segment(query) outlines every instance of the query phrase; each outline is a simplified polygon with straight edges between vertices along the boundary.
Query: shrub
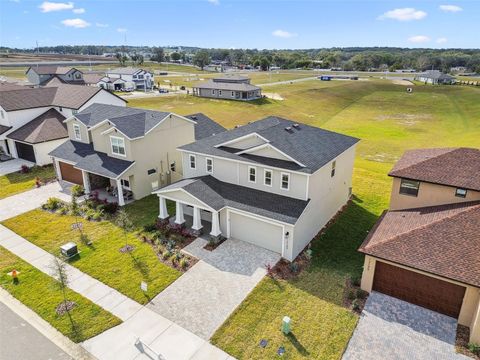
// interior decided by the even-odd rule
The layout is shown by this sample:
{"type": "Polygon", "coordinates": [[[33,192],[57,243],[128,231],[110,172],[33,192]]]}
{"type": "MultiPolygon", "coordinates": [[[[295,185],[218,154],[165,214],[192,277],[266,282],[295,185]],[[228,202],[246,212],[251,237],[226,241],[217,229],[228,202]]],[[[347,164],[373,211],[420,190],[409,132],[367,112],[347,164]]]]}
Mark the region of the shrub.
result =
{"type": "Polygon", "coordinates": [[[352,285],[356,286],[360,286],[361,280],[362,279],[358,276],[355,276],[351,278],[351,281],[352,285]]]}
{"type": "Polygon", "coordinates": [[[480,344],[469,343],[468,346],[468,348],[473,354],[478,355],[480,356],[480,344]]]}
{"type": "Polygon", "coordinates": [[[22,166],[21,164],[20,173],[25,174],[29,173],[31,170],[27,165],[23,164],[22,166]]]}
{"type": "Polygon", "coordinates": [[[168,259],[171,255],[171,252],[169,250],[165,250],[162,254],[162,259],[164,260],[168,259]]]}
{"type": "Polygon", "coordinates": [[[96,212],[96,210],[94,209],[88,209],[85,213],[84,215],[87,220],[91,220],[96,212]]]}
{"type": "Polygon", "coordinates": [[[55,213],[61,215],[66,215],[68,212],[68,208],[64,206],[63,206],[59,208],[58,208],[55,213]]]}
{"type": "Polygon", "coordinates": [[[356,311],[360,309],[360,305],[358,300],[356,298],[354,301],[353,299],[352,305],[352,309],[356,311]]]}
{"type": "Polygon", "coordinates": [[[97,210],[97,212],[96,210],[92,217],[92,220],[97,221],[101,220],[104,216],[104,215],[103,211],[101,211],[97,210]]]}
{"type": "Polygon", "coordinates": [[[348,296],[347,296],[350,301],[353,301],[356,297],[356,295],[354,291],[353,290],[349,290],[348,292],[348,296]]]}
{"type": "Polygon", "coordinates": [[[173,234],[170,236],[170,240],[174,242],[176,244],[180,244],[184,242],[186,240],[179,234],[173,234]]]}
{"type": "Polygon", "coordinates": [[[55,211],[56,210],[60,207],[61,203],[59,199],[52,197],[48,199],[46,203],[42,205],[42,208],[45,210],[55,211]]]}
{"type": "Polygon", "coordinates": [[[362,300],[366,298],[368,294],[367,292],[361,289],[357,289],[356,296],[358,299],[362,299],[362,300]]]}
{"type": "Polygon", "coordinates": [[[117,212],[118,208],[118,203],[114,202],[108,203],[108,202],[104,204],[103,209],[106,213],[111,214],[113,214],[117,212]]]}
{"type": "Polygon", "coordinates": [[[169,259],[172,263],[173,264],[175,264],[177,260],[177,256],[176,254],[172,254],[169,259]]]}
{"type": "Polygon", "coordinates": [[[72,186],[71,191],[72,196],[79,197],[83,195],[84,195],[84,190],[83,186],[77,184],[77,185],[72,186]]]}
{"type": "Polygon", "coordinates": [[[143,230],[146,232],[155,232],[157,229],[156,225],[154,224],[143,225],[143,230]]]}
{"type": "Polygon", "coordinates": [[[291,272],[293,273],[297,273],[299,270],[299,265],[297,263],[293,262],[288,265],[291,272]]]}
{"type": "Polygon", "coordinates": [[[189,264],[187,259],[185,258],[183,258],[181,259],[179,264],[182,269],[186,269],[187,268],[189,264]]]}

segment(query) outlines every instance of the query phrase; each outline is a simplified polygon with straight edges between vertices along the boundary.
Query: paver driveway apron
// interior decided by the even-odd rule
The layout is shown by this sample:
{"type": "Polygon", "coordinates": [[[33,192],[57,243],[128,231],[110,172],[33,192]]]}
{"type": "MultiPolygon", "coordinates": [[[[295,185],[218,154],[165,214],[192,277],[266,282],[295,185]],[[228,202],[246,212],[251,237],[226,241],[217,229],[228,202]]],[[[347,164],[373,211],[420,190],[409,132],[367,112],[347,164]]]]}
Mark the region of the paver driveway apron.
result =
{"type": "Polygon", "coordinates": [[[212,336],[216,329],[220,326],[266,274],[265,264],[274,265],[280,258],[279,254],[242,241],[231,239],[227,240],[213,251],[202,249],[208,242],[200,237],[182,250],[200,259],[198,263],[150,302],[147,306],[151,309],[206,340],[212,336]]]}
{"type": "Polygon", "coordinates": [[[457,320],[447,316],[377,292],[372,292],[368,299],[360,320],[356,329],[343,356],[343,360],[361,360],[365,359],[376,360],[390,359],[421,360],[468,360],[468,357],[455,353],[455,343],[457,320]]]}

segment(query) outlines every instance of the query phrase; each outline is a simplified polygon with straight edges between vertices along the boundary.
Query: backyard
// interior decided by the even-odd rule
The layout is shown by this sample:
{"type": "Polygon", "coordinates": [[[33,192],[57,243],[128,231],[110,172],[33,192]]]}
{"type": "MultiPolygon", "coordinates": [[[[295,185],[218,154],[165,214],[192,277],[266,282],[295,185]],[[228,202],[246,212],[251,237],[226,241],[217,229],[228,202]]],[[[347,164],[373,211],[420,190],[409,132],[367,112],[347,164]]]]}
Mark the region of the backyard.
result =
{"type": "Polygon", "coordinates": [[[55,179],[55,172],[52,166],[48,166],[42,167],[36,166],[31,168],[29,172],[25,173],[17,172],[11,173],[6,175],[0,176],[0,199],[20,193],[34,188],[36,184],[37,177],[41,183],[44,183],[55,179]]]}

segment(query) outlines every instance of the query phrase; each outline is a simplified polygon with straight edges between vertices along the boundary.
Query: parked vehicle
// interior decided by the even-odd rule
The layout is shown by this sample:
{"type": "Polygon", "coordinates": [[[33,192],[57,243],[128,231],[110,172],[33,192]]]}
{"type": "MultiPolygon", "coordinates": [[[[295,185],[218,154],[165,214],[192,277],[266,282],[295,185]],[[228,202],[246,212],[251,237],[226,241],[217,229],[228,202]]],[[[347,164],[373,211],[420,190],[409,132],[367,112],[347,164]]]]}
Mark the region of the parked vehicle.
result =
{"type": "Polygon", "coordinates": [[[167,93],[170,91],[168,89],[160,88],[159,91],[159,93],[167,93]]]}

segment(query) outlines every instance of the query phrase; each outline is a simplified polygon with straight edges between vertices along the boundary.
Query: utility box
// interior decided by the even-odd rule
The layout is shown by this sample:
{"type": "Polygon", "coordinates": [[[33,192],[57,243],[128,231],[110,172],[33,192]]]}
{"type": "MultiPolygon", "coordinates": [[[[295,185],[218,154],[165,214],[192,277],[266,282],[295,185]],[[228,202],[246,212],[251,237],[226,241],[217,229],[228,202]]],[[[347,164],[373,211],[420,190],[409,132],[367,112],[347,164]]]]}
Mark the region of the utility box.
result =
{"type": "Polygon", "coordinates": [[[61,254],[65,257],[68,258],[70,258],[78,254],[78,252],[77,245],[73,242],[68,242],[60,247],[61,254]]]}
{"type": "Polygon", "coordinates": [[[288,316],[284,316],[283,320],[282,321],[282,332],[287,335],[291,332],[291,320],[288,316]]]}

